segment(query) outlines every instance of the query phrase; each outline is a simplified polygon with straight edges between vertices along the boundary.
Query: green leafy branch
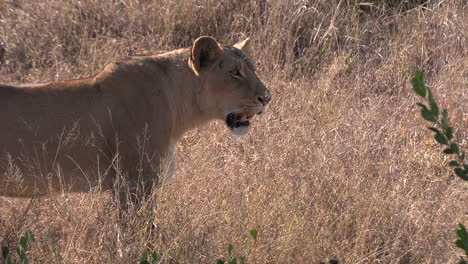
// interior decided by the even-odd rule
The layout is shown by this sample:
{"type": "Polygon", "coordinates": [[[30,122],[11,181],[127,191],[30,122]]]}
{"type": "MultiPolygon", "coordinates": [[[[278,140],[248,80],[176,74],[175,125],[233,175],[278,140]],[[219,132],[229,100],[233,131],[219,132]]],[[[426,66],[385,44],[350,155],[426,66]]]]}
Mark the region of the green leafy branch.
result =
{"type": "Polygon", "coordinates": [[[6,264],[30,264],[27,254],[28,251],[31,243],[35,241],[35,237],[33,232],[29,230],[27,231],[26,231],[25,235],[21,237],[19,242],[20,246],[16,248],[17,260],[14,260],[10,253],[10,248],[11,247],[7,246],[2,247],[2,254],[3,262],[6,264]]]}
{"type": "Polygon", "coordinates": [[[416,94],[422,97],[428,102],[428,106],[422,103],[417,103],[417,105],[421,107],[421,116],[426,120],[434,124],[434,127],[428,127],[428,129],[434,132],[434,137],[437,142],[445,146],[444,154],[455,155],[457,157],[449,162],[449,166],[454,167],[454,173],[463,180],[468,181],[468,164],[464,163],[465,157],[465,152],[461,150],[458,144],[454,140],[453,128],[450,125],[448,119],[448,112],[445,108],[440,114],[439,108],[429,87],[425,86],[424,81],[424,76],[423,71],[417,70],[413,78],[413,88],[416,94]]]}
{"type": "MultiPolygon", "coordinates": [[[[468,164],[465,163],[465,152],[461,150],[458,144],[454,142],[453,128],[450,125],[448,121],[448,112],[445,108],[440,115],[439,108],[429,87],[425,86],[424,81],[424,75],[422,71],[418,70],[417,69],[412,80],[415,93],[423,98],[428,102],[428,106],[421,103],[416,104],[421,107],[421,114],[424,119],[434,124],[434,126],[427,128],[435,133],[434,138],[439,143],[446,146],[444,153],[448,155],[456,155],[456,158],[449,162],[449,166],[454,167],[454,173],[464,181],[468,181],[468,164]]],[[[466,256],[468,259],[468,234],[464,225],[459,223],[459,229],[456,231],[458,239],[455,243],[457,247],[464,250],[466,256]]],[[[468,264],[468,262],[462,257],[458,264],[468,264]]]]}

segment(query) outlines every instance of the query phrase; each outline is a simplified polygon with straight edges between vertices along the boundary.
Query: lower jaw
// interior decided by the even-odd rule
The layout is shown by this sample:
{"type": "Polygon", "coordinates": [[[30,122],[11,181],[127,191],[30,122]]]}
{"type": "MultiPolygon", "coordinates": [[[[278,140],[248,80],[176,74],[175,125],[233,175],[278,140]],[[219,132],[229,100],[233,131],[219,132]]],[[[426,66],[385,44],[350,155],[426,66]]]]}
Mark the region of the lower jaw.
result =
{"type": "Polygon", "coordinates": [[[243,136],[247,134],[250,130],[251,126],[250,125],[248,126],[241,126],[233,128],[231,128],[231,132],[232,131],[234,135],[239,136],[243,136]]]}

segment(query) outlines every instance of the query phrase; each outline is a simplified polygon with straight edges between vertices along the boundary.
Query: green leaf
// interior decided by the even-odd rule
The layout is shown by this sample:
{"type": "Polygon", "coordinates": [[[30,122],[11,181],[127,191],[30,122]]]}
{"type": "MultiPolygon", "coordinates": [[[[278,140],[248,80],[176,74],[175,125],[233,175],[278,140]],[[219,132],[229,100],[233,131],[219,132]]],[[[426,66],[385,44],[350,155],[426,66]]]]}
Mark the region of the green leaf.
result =
{"type": "Polygon", "coordinates": [[[455,153],[451,148],[447,148],[442,151],[446,154],[454,154],[455,153]]]}
{"type": "Polygon", "coordinates": [[[468,171],[466,170],[461,169],[463,168],[455,168],[454,170],[455,174],[461,178],[462,179],[466,181],[468,181],[468,171]]]}
{"type": "Polygon", "coordinates": [[[29,264],[30,263],[27,257],[25,252],[22,252],[22,254],[20,256],[21,263],[25,264],[29,264]]]}
{"type": "Polygon", "coordinates": [[[433,127],[428,127],[428,129],[434,132],[435,132],[435,136],[434,137],[437,142],[441,144],[448,145],[448,141],[444,135],[437,129],[433,127]]]}
{"type": "Polygon", "coordinates": [[[448,141],[444,135],[440,133],[436,133],[434,137],[437,142],[444,145],[448,145],[448,141]]]}
{"type": "Polygon", "coordinates": [[[445,134],[446,136],[450,141],[453,137],[453,129],[449,126],[445,128],[445,134]]]}
{"type": "Polygon", "coordinates": [[[244,245],[244,249],[247,250],[251,249],[250,248],[250,245],[247,241],[244,245]]]}
{"type": "Polygon", "coordinates": [[[237,260],[235,258],[230,261],[229,260],[229,264],[237,264],[237,260]]]}
{"type": "Polygon", "coordinates": [[[221,259],[219,259],[215,262],[218,264],[224,264],[225,262],[221,259]]]}
{"type": "Polygon", "coordinates": [[[233,246],[232,244],[229,244],[227,250],[228,256],[232,256],[233,246]]]}
{"type": "Polygon", "coordinates": [[[423,108],[428,108],[422,103],[417,103],[415,104],[423,108]]]}
{"type": "Polygon", "coordinates": [[[463,224],[459,224],[458,226],[459,228],[456,232],[459,239],[455,242],[457,247],[464,250],[466,255],[468,256],[468,234],[464,225],[463,224]]]}
{"type": "Polygon", "coordinates": [[[436,118],[430,110],[425,106],[421,104],[419,105],[422,107],[421,111],[421,115],[424,119],[428,121],[433,122],[435,123],[437,120],[436,118]]]}
{"type": "Polygon", "coordinates": [[[35,241],[35,237],[34,233],[30,230],[26,231],[26,238],[27,238],[29,242],[33,242],[35,241]]]}
{"type": "Polygon", "coordinates": [[[460,165],[460,163],[456,162],[458,161],[453,160],[449,162],[449,166],[455,167],[459,167],[460,165]]]}
{"type": "Polygon", "coordinates": [[[150,262],[153,264],[158,263],[159,259],[159,256],[157,252],[155,250],[151,255],[151,257],[154,259],[150,262]]]}
{"type": "Polygon", "coordinates": [[[148,257],[146,253],[140,258],[140,264],[150,264],[148,260],[148,257]]]}
{"type": "Polygon", "coordinates": [[[250,232],[250,234],[256,242],[257,239],[258,233],[259,232],[255,229],[252,229],[250,232]]]}
{"type": "Polygon", "coordinates": [[[412,80],[413,86],[413,88],[416,94],[424,98],[426,97],[426,88],[424,84],[424,75],[422,71],[418,70],[416,70],[414,76],[412,80]]]}
{"type": "Polygon", "coordinates": [[[8,246],[4,246],[3,248],[2,246],[2,254],[3,260],[5,260],[6,261],[9,255],[9,250],[10,250],[8,246]]]}
{"type": "Polygon", "coordinates": [[[25,250],[27,250],[27,238],[24,236],[23,235],[20,239],[20,243],[21,247],[25,250]]]}
{"type": "Polygon", "coordinates": [[[449,154],[458,154],[459,152],[459,148],[457,144],[453,143],[451,143],[449,148],[444,149],[444,153],[449,154]]]}
{"type": "Polygon", "coordinates": [[[432,114],[434,115],[437,120],[439,113],[439,109],[431,91],[428,87],[427,89],[428,93],[428,99],[432,114]]]}
{"type": "Polygon", "coordinates": [[[461,259],[458,263],[459,264],[468,264],[468,262],[466,262],[463,258],[462,256],[461,259]]]}

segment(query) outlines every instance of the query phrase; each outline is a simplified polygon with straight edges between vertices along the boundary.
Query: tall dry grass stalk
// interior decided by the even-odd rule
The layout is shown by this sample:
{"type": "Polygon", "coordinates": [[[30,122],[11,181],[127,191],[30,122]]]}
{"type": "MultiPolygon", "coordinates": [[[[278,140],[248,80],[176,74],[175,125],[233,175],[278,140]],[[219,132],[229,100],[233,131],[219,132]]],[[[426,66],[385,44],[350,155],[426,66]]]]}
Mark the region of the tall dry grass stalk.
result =
{"type": "Polygon", "coordinates": [[[410,84],[412,73],[417,67],[425,70],[430,85],[443,107],[447,107],[457,127],[456,133],[466,150],[468,125],[468,67],[467,52],[468,6],[465,0],[394,1],[306,0],[279,1],[209,0],[189,1],[175,0],[54,1],[0,0],[0,41],[5,43],[5,57],[1,62],[0,82],[42,82],[88,76],[98,72],[107,63],[120,56],[166,50],[190,45],[199,35],[211,35],[227,45],[247,36],[252,38],[258,72],[273,93],[273,101],[269,110],[255,121],[252,134],[240,139],[231,136],[222,123],[214,123],[187,134],[179,144],[177,178],[156,191],[156,211],[149,206],[127,216],[128,231],[122,242],[126,248],[124,259],[117,257],[116,213],[109,194],[98,192],[87,194],[63,194],[41,199],[25,200],[0,198],[0,245],[14,242],[29,228],[37,235],[30,255],[33,263],[135,263],[148,247],[162,254],[162,263],[212,263],[223,255],[228,244],[234,244],[235,254],[241,254],[250,229],[257,228],[260,237],[248,258],[249,263],[313,263],[327,257],[334,257],[345,263],[453,263],[460,252],[454,246],[456,222],[467,223],[467,186],[452,176],[444,158],[434,149],[438,147],[429,136],[418,116],[410,84]]]}

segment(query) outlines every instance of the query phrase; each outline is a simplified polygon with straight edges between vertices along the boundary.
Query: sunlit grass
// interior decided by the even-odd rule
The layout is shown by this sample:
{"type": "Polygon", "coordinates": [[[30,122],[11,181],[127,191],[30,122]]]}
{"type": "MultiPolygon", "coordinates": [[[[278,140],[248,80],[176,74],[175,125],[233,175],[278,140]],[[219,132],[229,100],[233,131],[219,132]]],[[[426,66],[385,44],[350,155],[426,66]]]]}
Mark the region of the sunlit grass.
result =
{"type": "Polygon", "coordinates": [[[468,108],[466,31],[468,18],[464,1],[430,1],[426,6],[404,7],[393,1],[365,5],[363,1],[158,1],[4,1],[0,0],[0,42],[5,42],[6,52],[0,72],[0,82],[45,82],[93,75],[111,61],[121,56],[188,46],[200,35],[212,35],[224,44],[232,44],[245,37],[251,37],[258,74],[274,95],[271,105],[264,114],[255,118],[251,134],[237,139],[218,121],[190,132],[178,144],[178,164],[176,180],[156,190],[154,212],[145,207],[138,212],[127,216],[129,231],[124,237],[126,256],[119,258],[117,252],[116,214],[110,193],[64,194],[33,200],[0,198],[0,244],[15,243],[26,230],[32,230],[37,238],[28,256],[32,263],[137,263],[144,252],[157,251],[163,263],[212,263],[226,255],[226,249],[231,243],[235,256],[245,256],[244,246],[252,229],[258,230],[258,237],[247,258],[248,263],[317,263],[324,258],[335,258],[344,263],[455,263],[458,251],[454,244],[456,223],[467,223],[466,206],[458,201],[467,201],[467,186],[453,177],[443,156],[435,151],[438,147],[429,136],[420,117],[411,86],[411,77],[416,68],[424,69],[427,74],[427,83],[437,95],[438,103],[448,109],[458,127],[455,131],[466,150],[468,125],[468,108]]]}

